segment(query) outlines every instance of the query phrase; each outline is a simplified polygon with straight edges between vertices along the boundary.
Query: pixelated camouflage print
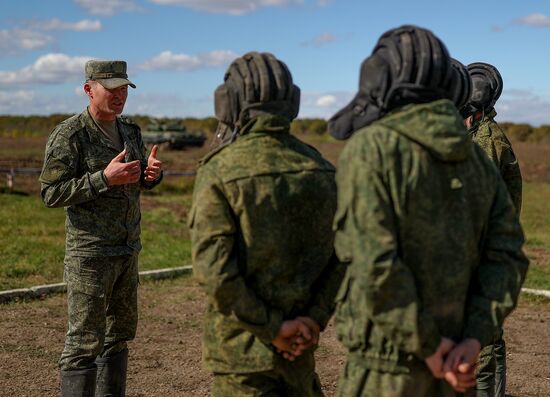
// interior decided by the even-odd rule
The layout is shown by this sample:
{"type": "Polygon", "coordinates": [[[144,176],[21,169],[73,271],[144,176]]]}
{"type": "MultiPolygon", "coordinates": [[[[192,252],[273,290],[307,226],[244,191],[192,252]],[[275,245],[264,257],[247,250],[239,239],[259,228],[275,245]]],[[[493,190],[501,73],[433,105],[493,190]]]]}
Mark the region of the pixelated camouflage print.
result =
{"type": "Polygon", "coordinates": [[[488,156],[497,166],[506,185],[518,214],[521,212],[522,196],[522,178],[518,162],[510,142],[500,127],[494,120],[497,112],[493,109],[490,113],[486,115],[475,123],[470,130],[473,139],[485,152],[488,156]]]}
{"type": "Polygon", "coordinates": [[[406,370],[405,360],[411,355],[421,360],[433,353],[444,335],[457,341],[467,337],[474,337],[484,344],[489,342],[507,314],[514,308],[529,263],[522,251],[523,233],[505,186],[496,168],[479,147],[471,142],[459,114],[449,100],[441,100],[427,104],[406,106],[354,134],[341,155],[337,172],[338,208],[334,224],[336,231],[335,244],[338,258],[351,262],[337,297],[336,328],[339,338],[349,350],[360,351],[368,368],[375,371],[399,374],[406,370]]]}
{"type": "Polygon", "coordinates": [[[126,348],[126,343],[134,338],[136,331],[138,316],[137,307],[138,261],[137,254],[125,256],[103,257],[76,257],[66,256],[65,260],[64,279],[67,284],[68,316],[68,331],[66,336],[64,349],[59,363],[61,370],[68,370],[90,368],[93,364],[97,356],[111,356],[126,348]]]}
{"type": "Polygon", "coordinates": [[[456,393],[446,381],[441,379],[435,379],[424,363],[416,360],[407,363],[407,372],[395,374],[368,369],[363,363],[364,358],[359,355],[349,354],[340,377],[336,396],[341,397],[412,397],[456,397],[464,395],[470,397],[476,396],[472,389],[465,394],[456,393]]]}
{"type": "Polygon", "coordinates": [[[211,394],[214,397],[224,397],[228,396],[241,397],[254,397],[258,396],[273,397],[322,397],[323,395],[319,378],[314,369],[314,361],[313,352],[309,351],[298,357],[296,361],[292,362],[282,359],[275,369],[269,371],[241,374],[214,374],[214,380],[212,385],[211,394]]]}
{"type": "MultiPolygon", "coordinates": [[[[51,133],[46,148],[44,164],[40,178],[42,199],[48,207],[65,207],[67,216],[66,227],[66,254],[80,256],[102,256],[127,255],[140,250],[140,214],[139,197],[141,188],[151,188],[161,180],[149,184],[143,180],[139,183],[108,187],[102,171],[119,152],[97,127],[87,111],[65,120],[51,133]]],[[[123,141],[128,151],[125,161],[140,160],[143,168],[147,165],[146,149],[141,139],[139,127],[123,118],[118,118],[117,125],[123,141]]]]}
{"type": "Polygon", "coordinates": [[[203,343],[203,356],[207,367],[215,372],[226,373],[235,372],[242,373],[272,370],[278,357],[269,343],[277,333],[283,320],[307,314],[324,327],[333,310],[335,295],[343,273],[333,255],[333,236],[331,224],[336,205],[335,169],[316,150],[289,134],[289,122],[282,117],[261,116],[254,119],[241,130],[241,134],[235,142],[218,150],[204,159],[196,177],[192,207],[189,218],[191,232],[194,275],[208,295],[209,305],[205,320],[203,343]]]}
{"type": "Polygon", "coordinates": [[[482,347],[476,368],[476,385],[477,397],[504,397],[505,393],[506,375],[506,345],[503,336],[503,330],[500,329],[492,343],[486,346],[482,347]]]}

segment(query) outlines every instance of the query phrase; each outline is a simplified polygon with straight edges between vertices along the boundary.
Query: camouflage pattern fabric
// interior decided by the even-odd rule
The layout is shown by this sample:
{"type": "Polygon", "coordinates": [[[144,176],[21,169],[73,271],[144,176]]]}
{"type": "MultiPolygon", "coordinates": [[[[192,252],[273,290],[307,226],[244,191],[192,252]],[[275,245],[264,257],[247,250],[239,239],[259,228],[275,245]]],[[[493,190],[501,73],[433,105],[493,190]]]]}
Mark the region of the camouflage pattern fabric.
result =
{"type": "Polygon", "coordinates": [[[341,397],[392,397],[401,396],[452,397],[464,395],[470,397],[474,395],[470,390],[466,394],[456,393],[446,381],[434,378],[426,366],[421,362],[414,360],[407,363],[407,371],[399,374],[386,373],[368,369],[364,362],[365,358],[360,354],[348,354],[348,356],[340,378],[336,396],[341,397]]]}
{"type": "MultiPolygon", "coordinates": [[[[85,111],[66,120],[56,127],[49,137],[46,149],[44,164],[40,178],[42,199],[48,207],[65,207],[67,216],[66,227],[66,254],[70,256],[106,256],[129,255],[139,251],[141,247],[140,238],[140,214],[139,197],[141,188],[150,189],[161,181],[147,182],[142,176],[141,183],[108,187],[102,171],[119,152],[97,127],[87,110],[85,111]]],[[[143,170],[147,165],[146,149],[141,138],[139,127],[127,119],[118,117],[117,122],[119,131],[127,151],[126,161],[141,160],[143,170]]]]}
{"type": "Polygon", "coordinates": [[[348,350],[362,356],[364,368],[397,376],[409,372],[408,362],[417,360],[421,366],[424,359],[434,353],[443,335],[457,341],[470,337],[479,340],[482,345],[488,344],[506,316],[515,306],[529,263],[522,251],[523,233],[505,185],[496,168],[479,147],[471,142],[456,108],[446,99],[424,104],[406,106],[359,131],[353,136],[340,157],[337,175],[338,207],[334,225],[336,229],[335,245],[338,258],[350,263],[338,294],[335,326],[339,338],[348,350]]]}
{"type": "Polygon", "coordinates": [[[485,152],[498,168],[503,179],[506,185],[518,214],[521,212],[522,196],[522,179],[518,161],[514,153],[510,142],[500,127],[494,120],[496,116],[497,112],[493,109],[481,119],[474,122],[469,131],[473,139],[485,152]]]}
{"type": "MultiPolygon", "coordinates": [[[[502,130],[494,120],[497,113],[493,108],[488,114],[473,124],[470,130],[473,139],[485,152],[498,168],[504,180],[518,214],[521,212],[522,198],[522,179],[519,164],[514,153],[510,142],[502,130]]],[[[505,397],[506,359],[505,343],[502,337],[503,332],[501,328],[497,334],[496,338],[492,344],[483,347],[478,365],[477,385],[478,397],[505,397]]]]}
{"type": "Polygon", "coordinates": [[[65,341],[65,346],[59,363],[61,370],[70,370],[88,368],[92,367],[97,356],[106,357],[111,356],[127,348],[126,342],[133,339],[136,331],[138,316],[137,307],[138,261],[137,254],[127,256],[105,257],[78,257],[66,256],[65,260],[64,279],[67,284],[68,312],[68,330],[65,341]]]}
{"type": "Polygon", "coordinates": [[[274,370],[254,373],[240,374],[214,374],[214,379],[211,392],[212,397],[261,397],[322,397],[323,395],[319,378],[314,370],[314,362],[313,351],[305,353],[294,362],[290,362],[281,358],[274,370]]]}
{"type": "Polygon", "coordinates": [[[333,236],[331,222],[336,206],[335,169],[316,150],[289,134],[289,121],[284,117],[265,115],[253,119],[240,130],[240,135],[234,143],[222,147],[205,158],[198,170],[189,220],[191,234],[194,275],[208,295],[208,307],[205,319],[203,342],[203,359],[207,368],[218,373],[248,373],[273,370],[281,359],[271,345],[283,321],[300,315],[311,316],[323,328],[330,318],[334,305],[334,297],[344,273],[333,255],[333,236]]]}

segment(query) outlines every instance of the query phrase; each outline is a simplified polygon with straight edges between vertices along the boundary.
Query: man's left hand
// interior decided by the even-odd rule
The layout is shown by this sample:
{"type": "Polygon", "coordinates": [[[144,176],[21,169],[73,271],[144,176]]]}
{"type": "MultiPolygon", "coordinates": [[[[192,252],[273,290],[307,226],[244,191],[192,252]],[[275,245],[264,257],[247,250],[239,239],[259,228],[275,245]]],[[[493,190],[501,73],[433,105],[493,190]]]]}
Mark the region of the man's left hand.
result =
{"type": "Polygon", "coordinates": [[[149,156],[148,160],[148,164],[145,170],[144,175],[146,181],[151,182],[156,180],[160,177],[162,169],[162,162],[157,159],[158,145],[154,145],[149,156]]]}

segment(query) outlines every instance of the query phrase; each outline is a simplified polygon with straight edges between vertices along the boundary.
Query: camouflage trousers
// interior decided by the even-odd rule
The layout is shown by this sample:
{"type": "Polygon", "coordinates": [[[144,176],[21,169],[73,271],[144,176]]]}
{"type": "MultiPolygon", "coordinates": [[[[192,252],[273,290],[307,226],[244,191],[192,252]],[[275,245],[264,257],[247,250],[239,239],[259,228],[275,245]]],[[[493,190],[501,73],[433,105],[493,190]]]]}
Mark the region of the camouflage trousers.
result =
{"type": "Polygon", "coordinates": [[[434,378],[425,364],[417,359],[407,363],[408,372],[404,373],[381,372],[367,368],[365,358],[357,354],[349,353],[339,381],[336,396],[341,397],[424,397],[454,397],[463,396],[472,397],[476,395],[473,389],[465,394],[455,392],[446,381],[434,378]]]}
{"type": "Polygon", "coordinates": [[[501,329],[495,337],[493,343],[482,348],[478,363],[477,376],[476,397],[505,397],[506,375],[506,349],[505,342],[503,338],[503,330],[501,329]]]}
{"type": "Polygon", "coordinates": [[[59,362],[60,370],[69,370],[89,368],[93,366],[96,357],[109,357],[125,349],[128,341],[133,339],[136,332],[137,320],[138,259],[137,254],[126,256],[104,257],[65,257],[64,279],[67,284],[68,318],[68,330],[66,335],[64,348],[59,362]]]}
{"type": "Polygon", "coordinates": [[[318,375],[315,372],[313,352],[310,353],[306,352],[294,362],[287,361],[281,358],[280,362],[272,370],[260,372],[239,374],[233,373],[228,374],[214,373],[214,379],[211,391],[211,397],[324,397],[318,375]]]}

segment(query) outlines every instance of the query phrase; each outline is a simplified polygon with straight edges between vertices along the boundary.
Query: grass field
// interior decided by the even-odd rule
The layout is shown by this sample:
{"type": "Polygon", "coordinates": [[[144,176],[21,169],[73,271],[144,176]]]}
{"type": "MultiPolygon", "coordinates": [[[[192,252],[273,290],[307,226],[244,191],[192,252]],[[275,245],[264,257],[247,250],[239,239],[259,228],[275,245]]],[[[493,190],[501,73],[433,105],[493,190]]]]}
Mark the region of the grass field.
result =
{"type": "MultiPolygon", "coordinates": [[[[62,280],[65,232],[64,228],[65,214],[62,208],[45,208],[37,194],[25,195],[0,193],[0,270],[0,290],[27,287],[40,284],[60,282],[62,280]]],[[[143,248],[140,258],[140,270],[182,266],[190,263],[190,243],[186,220],[187,212],[190,205],[192,187],[190,178],[168,178],[158,193],[144,194],[142,198],[142,232],[141,236],[143,248]]]]}
{"type": "MultiPolygon", "coordinates": [[[[18,177],[18,194],[7,194],[0,180],[0,290],[58,282],[62,281],[64,248],[64,209],[46,209],[38,196],[38,183],[35,177],[18,177]]],[[[167,177],[158,188],[142,195],[142,240],[143,248],[140,258],[140,270],[181,266],[190,263],[190,241],[186,223],[191,201],[193,177],[167,177]]],[[[543,169],[547,156],[540,146],[523,144],[518,146],[521,152],[518,157],[525,160],[522,164],[525,179],[522,221],[526,236],[526,251],[532,260],[525,287],[550,289],[550,185],[547,171],[543,169]]],[[[23,162],[40,164],[44,140],[30,139],[20,140],[15,144],[4,139],[0,141],[0,160],[18,163],[23,162]]],[[[209,147],[197,150],[185,151],[161,151],[167,169],[190,169],[209,147]]],[[[335,164],[343,144],[327,141],[317,140],[312,143],[335,164]]]]}

